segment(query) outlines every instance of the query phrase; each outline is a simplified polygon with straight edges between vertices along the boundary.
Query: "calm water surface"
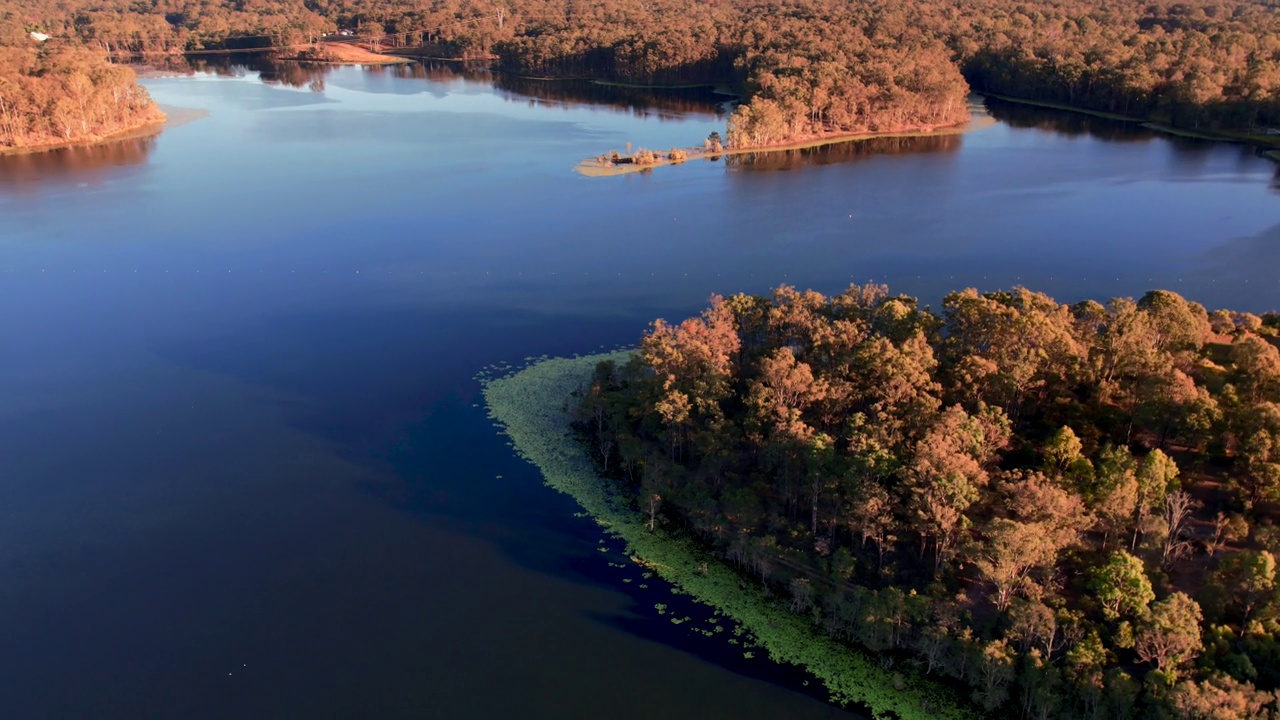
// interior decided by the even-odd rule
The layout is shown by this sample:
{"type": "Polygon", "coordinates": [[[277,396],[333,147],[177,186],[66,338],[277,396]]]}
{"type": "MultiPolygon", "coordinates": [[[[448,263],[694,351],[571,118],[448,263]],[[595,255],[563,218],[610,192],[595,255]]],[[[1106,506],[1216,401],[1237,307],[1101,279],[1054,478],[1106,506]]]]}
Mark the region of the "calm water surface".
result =
{"type": "Polygon", "coordinates": [[[473,374],[487,364],[631,343],[653,317],[694,313],[712,292],[762,291],[782,281],[831,293],[871,278],[934,303],[950,288],[1028,285],[1069,301],[1169,287],[1208,305],[1258,311],[1280,307],[1280,202],[1273,165],[1238,147],[1172,141],[1108,123],[994,105],[998,125],[969,135],[690,164],[642,175],[590,180],[571,172],[578,159],[614,148],[689,145],[724,125],[710,92],[651,97],[624,90],[561,88],[420,67],[311,73],[292,67],[147,80],[159,102],[210,113],[151,139],[0,161],[0,394],[0,713],[5,717],[429,717],[458,718],[849,717],[803,693],[801,679],[674,626],[651,607],[672,597],[596,550],[599,534],[511,454],[479,409],[473,374]]]}

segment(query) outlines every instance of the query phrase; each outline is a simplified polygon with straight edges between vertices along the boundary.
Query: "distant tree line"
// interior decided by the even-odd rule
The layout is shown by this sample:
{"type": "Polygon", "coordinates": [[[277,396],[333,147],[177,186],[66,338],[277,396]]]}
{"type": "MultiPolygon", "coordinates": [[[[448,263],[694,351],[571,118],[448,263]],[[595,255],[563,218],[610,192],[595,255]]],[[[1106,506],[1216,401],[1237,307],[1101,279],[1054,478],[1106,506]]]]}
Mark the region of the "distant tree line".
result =
{"type": "Polygon", "coordinates": [[[714,297],[701,316],[673,324],[657,320],[626,367],[603,363],[577,402],[579,424],[595,457],[650,520],[688,529],[741,571],[744,581],[762,583],[820,629],[898,663],[969,685],[975,704],[1004,718],[1276,718],[1280,683],[1280,596],[1275,558],[1280,551],[1280,316],[1208,311],[1170,291],[1067,306],[1029,290],[951,293],[936,312],[872,284],[830,297],[780,286],[771,296],[714,297]]]}
{"type": "Polygon", "coordinates": [[[381,48],[416,47],[432,55],[491,60],[502,69],[533,76],[604,78],[644,84],[727,83],[742,89],[746,100],[730,120],[729,145],[761,145],[821,134],[930,127],[957,123],[968,117],[963,98],[968,89],[1130,115],[1191,129],[1248,131],[1280,126],[1280,14],[1276,0],[1202,0],[1106,3],[1099,0],[955,0],[902,3],[879,0],[432,0],[159,0],[144,5],[123,0],[14,0],[5,12],[20,22],[113,51],[191,50],[297,45],[342,28],[381,48]]]}

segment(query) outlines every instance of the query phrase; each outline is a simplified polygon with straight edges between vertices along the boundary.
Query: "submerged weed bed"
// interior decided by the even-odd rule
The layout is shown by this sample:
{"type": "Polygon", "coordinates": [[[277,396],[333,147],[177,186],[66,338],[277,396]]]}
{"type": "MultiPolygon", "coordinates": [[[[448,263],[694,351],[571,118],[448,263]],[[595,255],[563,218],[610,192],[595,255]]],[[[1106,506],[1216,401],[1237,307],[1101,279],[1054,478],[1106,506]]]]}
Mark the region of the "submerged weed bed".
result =
{"type": "Polygon", "coordinates": [[[540,469],[547,485],[574,498],[606,532],[624,541],[632,558],[681,590],[737,621],[773,661],[801,665],[824,683],[836,704],[865,706],[877,717],[897,716],[903,720],[958,720],[976,717],[974,712],[961,705],[953,691],[929,680],[884,669],[875,658],[840,644],[821,633],[806,620],[765,597],[762,588],[742,584],[739,576],[689,539],[663,530],[649,531],[641,514],[630,509],[598,474],[593,463],[573,434],[568,409],[572,393],[588,382],[597,363],[606,360],[625,363],[630,350],[575,358],[540,359],[530,366],[500,378],[482,378],[489,414],[510,438],[517,453],[540,469]]]}

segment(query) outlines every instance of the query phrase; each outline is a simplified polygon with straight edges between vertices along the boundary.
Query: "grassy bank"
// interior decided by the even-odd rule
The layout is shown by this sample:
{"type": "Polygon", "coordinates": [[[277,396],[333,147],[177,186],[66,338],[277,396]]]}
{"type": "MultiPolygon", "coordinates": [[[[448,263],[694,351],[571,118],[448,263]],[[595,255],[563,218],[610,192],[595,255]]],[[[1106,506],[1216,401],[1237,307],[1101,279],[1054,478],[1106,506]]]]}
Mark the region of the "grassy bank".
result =
{"type": "Polygon", "coordinates": [[[597,473],[595,466],[572,432],[568,410],[573,392],[588,383],[596,364],[603,360],[626,361],[629,351],[574,358],[543,360],[510,375],[485,381],[484,392],[490,414],[505,430],[519,455],[539,468],[547,485],[574,498],[606,532],[624,541],[635,561],[645,565],[672,584],[737,621],[775,661],[803,666],[827,686],[833,703],[866,707],[878,718],[895,716],[904,720],[958,720],[976,717],[951,690],[921,677],[901,674],[882,667],[876,658],[832,641],[804,619],[767,597],[755,583],[744,585],[735,571],[716,560],[691,539],[662,530],[648,531],[643,517],[628,506],[597,473]]]}
{"type": "Polygon", "coordinates": [[[377,53],[354,43],[333,41],[318,43],[292,48],[278,59],[312,63],[347,65],[351,64],[366,65],[380,65],[399,64],[411,62],[409,59],[389,54],[377,53]]]}

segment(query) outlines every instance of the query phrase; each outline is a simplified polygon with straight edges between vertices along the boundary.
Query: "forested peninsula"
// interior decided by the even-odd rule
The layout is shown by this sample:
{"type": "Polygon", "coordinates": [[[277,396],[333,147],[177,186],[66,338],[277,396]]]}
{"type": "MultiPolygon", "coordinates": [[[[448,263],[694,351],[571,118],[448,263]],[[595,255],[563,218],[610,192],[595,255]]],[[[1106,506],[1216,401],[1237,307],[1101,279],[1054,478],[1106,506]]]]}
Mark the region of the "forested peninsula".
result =
{"type": "Polygon", "coordinates": [[[104,50],[117,56],[247,49],[290,51],[342,29],[371,48],[415,55],[480,60],[504,71],[546,78],[592,78],[648,85],[715,83],[740,89],[744,100],[731,116],[724,139],[727,147],[761,147],[810,137],[917,130],[955,125],[967,119],[965,96],[970,90],[1115,114],[1184,130],[1270,143],[1280,139],[1270,131],[1280,126],[1280,17],[1275,0],[1201,0],[1112,3],[1099,0],[945,0],[900,4],[885,0],[520,0],[158,0],[144,5],[117,0],[15,0],[4,13],[28,27],[104,50]]]}
{"type": "Polygon", "coordinates": [[[505,386],[489,400],[548,418],[568,406],[600,480],[582,480],[551,421],[512,435],[552,477],[579,477],[566,488],[608,527],[618,525],[641,559],[663,563],[643,533],[686,538],[734,570],[733,582],[705,580],[707,569],[670,572],[676,582],[722,607],[740,592],[757,600],[730,613],[764,629],[762,643],[777,657],[815,667],[837,695],[889,711],[885,682],[916,692],[913,717],[941,714],[943,696],[908,678],[930,678],[956,688],[995,718],[1274,718],[1280,678],[1280,594],[1275,569],[1280,537],[1280,316],[1208,310],[1169,291],[1066,306],[1032,290],[952,292],[936,311],[870,284],[829,297],[784,286],[767,296],[714,297],[702,315],[676,324],[656,320],[636,351],[579,369],[559,390],[575,397],[528,402],[505,386]],[[849,664],[858,680],[843,679],[826,649],[804,655],[785,621],[781,612],[815,635],[870,652],[892,675],[849,664]]]}
{"type": "Polygon", "coordinates": [[[134,71],[128,67],[108,62],[105,52],[84,47],[77,42],[59,39],[37,40],[12,21],[0,21],[0,153],[93,141],[162,122],[166,118],[144,89],[137,84],[134,71]]]}

